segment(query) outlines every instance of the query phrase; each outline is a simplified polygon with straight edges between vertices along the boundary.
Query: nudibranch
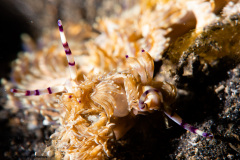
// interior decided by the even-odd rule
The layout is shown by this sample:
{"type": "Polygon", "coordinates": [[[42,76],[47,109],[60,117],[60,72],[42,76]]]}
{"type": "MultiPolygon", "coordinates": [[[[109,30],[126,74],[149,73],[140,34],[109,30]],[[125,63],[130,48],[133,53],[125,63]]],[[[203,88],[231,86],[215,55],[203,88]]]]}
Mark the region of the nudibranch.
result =
{"type": "Polygon", "coordinates": [[[134,117],[145,112],[151,112],[155,110],[162,110],[167,116],[185,129],[207,138],[213,138],[213,135],[204,132],[188,124],[169,107],[174,101],[177,95],[177,90],[175,86],[167,82],[155,81],[153,79],[154,64],[153,59],[143,48],[138,57],[131,57],[126,54],[126,65],[129,66],[117,71],[115,70],[107,74],[96,74],[84,76],[84,79],[79,81],[75,60],[65,36],[63,29],[62,23],[59,19],[58,24],[62,43],[67,59],[70,74],[70,78],[65,78],[64,82],[62,81],[56,85],[45,88],[32,90],[11,89],[15,96],[40,96],[49,95],[56,96],[58,100],[58,107],[61,107],[60,121],[60,125],[51,137],[52,141],[52,145],[46,148],[45,153],[49,156],[54,156],[58,159],[102,159],[111,156],[111,146],[107,144],[113,140],[121,138],[134,124],[134,117]]]}

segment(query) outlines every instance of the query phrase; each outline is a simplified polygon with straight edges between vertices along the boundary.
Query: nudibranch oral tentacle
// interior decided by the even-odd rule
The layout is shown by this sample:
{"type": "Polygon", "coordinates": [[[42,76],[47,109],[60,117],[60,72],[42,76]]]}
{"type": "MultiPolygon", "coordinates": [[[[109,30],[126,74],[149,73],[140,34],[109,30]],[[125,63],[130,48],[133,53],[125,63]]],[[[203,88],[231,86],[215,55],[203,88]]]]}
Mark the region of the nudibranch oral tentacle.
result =
{"type": "Polygon", "coordinates": [[[58,86],[49,87],[44,89],[29,90],[19,89],[12,89],[9,91],[15,94],[13,95],[20,96],[36,96],[50,94],[62,92],[66,91],[69,92],[73,92],[73,86],[76,86],[77,78],[77,71],[74,58],[72,54],[71,50],[67,42],[66,37],[64,33],[62,24],[61,20],[58,20],[58,23],[61,40],[65,51],[69,66],[71,79],[66,81],[65,84],[58,86]]]}
{"type": "Polygon", "coordinates": [[[18,89],[12,89],[9,91],[15,94],[13,95],[20,96],[36,96],[50,94],[57,93],[65,91],[65,87],[63,86],[53,86],[55,87],[50,87],[43,89],[30,90],[18,89]]]}
{"type": "MultiPolygon", "coordinates": [[[[213,135],[202,131],[197,128],[194,127],[184,121],[179,115],[174,112],[170,110],[168,106],[167,106],[163,108],[165,114],[171,119],[179,125],[185,129],[195,134],[197,134],[204,137],[212,139],[213,137],[213,135]]],[[[140,96],[139,101],[139,109],[142,111],[149,111],[150,109],[150,107],[155,107],[153,106],[148,106],[150,105],[146,103],[147,96],[151,93],[155,93],[159,94],[157,96],[159,97],[153,96],[155,97],[151,97],[152,99],[157,100],[159,101],[158,105],[164,105],[163,97],[161,92],[158,90],[154,88],[152,88],[147,90],[140,96]]]]}
{"type": "Polygon", "coordinates": [[[77,75],[77,71],[74,58],[72,54],[71,50],[67,42],[65,34],[63,30],[63,28],[61,20],[58,20],[58,24],[60,33],[60,37],[62,42],[62,44],[64,48],[68,62],[70,71],[71,79],[74,81],[76,81],[77,75]]]}
{"type": "Polygon", "coordinates": [[[167,116],[179,125],[185,129],[195,134],[197,134],[204,137],[211,139],[213,138],[213,135],[209,133],[204,132],[200,130],[185,122],[179,115],[172,111],[168,109],[165,109],[164,112],[167,116]]]}

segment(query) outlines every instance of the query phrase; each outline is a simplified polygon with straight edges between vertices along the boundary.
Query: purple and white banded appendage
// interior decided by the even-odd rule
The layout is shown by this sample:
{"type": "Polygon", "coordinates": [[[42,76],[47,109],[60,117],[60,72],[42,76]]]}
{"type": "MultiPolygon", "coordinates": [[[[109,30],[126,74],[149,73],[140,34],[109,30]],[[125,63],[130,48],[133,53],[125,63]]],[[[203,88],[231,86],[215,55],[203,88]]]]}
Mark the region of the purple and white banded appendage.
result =
{"type": "Polygon", "coordinates": [[[171,119],[179,125],[185,129],[191,132],[207,138],[212,139],[213,137],[213,135],[202,131],[197,128],[194,127],[187,123],[177,114],[176,113],[169,110],[165,110],[164,113],[171,119]]]}
{"type": "Polygon", "coordinates": [[[57,93],[65,91],[65,87],[63,86],[57,86],[53,87],[50,87],[43,89],[30,90],[16,89],[12,89],[10,90],[13,94],[14,93],[15,96],[36,96],[50,94],[57,93]]]}
{"type": "Polygon", "coordinates": [[[60,33],[60,37],[62,42],[62,44],[64,48],[68,62],[70,70],[70,75],[72,80],[76,80],[77,75],[77,71],[74,58],[71,51],[66,39],[66,37],[64,33],[62,24],[61,20],[58,20],[58,24],[60,33]]]}
{"type": "MultiPolygon", "coordinates": [[[[194,127],[189,124],[184,122],[184,121],[180,116],[168,109],[164,109],[164,113],[171,119],[179,125],[183,127],[185,129],[193,133],[198,134],[204,137],[209,138],[213,138],[213,135],[202,131],[197,128],[194,127]]],[[[162,94],[159,90],[152,88],[147,90],[140,96],[139,103],[139,109],[142,111],[148,111],[148,109],[152,106],[148,106],[146,102],[145,103],[148,94],[150,93],[154,93],[154,92],[158,94],[160,99],[160,103],[163,103],[164,105],[163,100],[162,94]]]]}

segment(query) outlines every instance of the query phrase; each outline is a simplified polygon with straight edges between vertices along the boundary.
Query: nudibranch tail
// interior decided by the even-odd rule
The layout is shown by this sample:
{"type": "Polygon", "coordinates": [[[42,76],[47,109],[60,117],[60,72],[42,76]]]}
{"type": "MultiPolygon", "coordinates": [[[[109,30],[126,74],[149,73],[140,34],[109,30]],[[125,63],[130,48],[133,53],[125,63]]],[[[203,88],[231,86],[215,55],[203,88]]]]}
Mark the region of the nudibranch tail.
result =
{"type": "Polygon", "coordinates": [[[173,112],[169,110],[165,110],[164,113],[171,119],[179,125],[185,129],[191,132],[207,138],[212,139],[213,137],[213,135],[209,133],[204,132],[200,130],[197,128],[196,128],[185,122],[184,121],[179,115],[174,112],[173,112]]]}
{"type": "Polygon", "coordinates": [[[16,95],[17,96],[36,96],[50,94],[61,92],[62,92],[66,89],[65,88],[64,86],[57,86],[53,87],[50,87],[43,89],[30,90],[16,89],[11,89],[10,91],[16,95]]]}
{"type": "Polygon", "coordinates": [[[61,20],[58,20],[58,24],[60,33],[60,37],[62,42],[62,44],[64,48],[68,62],[70,71],[70,75],[72,80],[76,80],[77,76],[77,71],[74,58],[71,51],[66,39],[66,37],[64,33],[62,24],[61,20]]]}

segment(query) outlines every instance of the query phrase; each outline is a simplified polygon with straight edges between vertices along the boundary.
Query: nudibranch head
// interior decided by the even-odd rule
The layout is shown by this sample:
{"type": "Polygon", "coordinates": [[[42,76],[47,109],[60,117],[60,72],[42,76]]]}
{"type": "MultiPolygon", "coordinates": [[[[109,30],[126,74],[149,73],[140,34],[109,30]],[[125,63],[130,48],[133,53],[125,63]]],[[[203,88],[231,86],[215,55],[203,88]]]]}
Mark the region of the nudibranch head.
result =
{"type": "Polygon", "coordinates": [[[149,87],[150,86],[145,86],[145,88],[150,88],[143,92],[139,99],[139,107],[140,111],[146,111],[155,110],[159,110],[161,105],[162,105],[163,101],[163,97],[161,92],[155,88],[149,87]]]}

